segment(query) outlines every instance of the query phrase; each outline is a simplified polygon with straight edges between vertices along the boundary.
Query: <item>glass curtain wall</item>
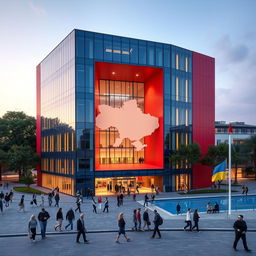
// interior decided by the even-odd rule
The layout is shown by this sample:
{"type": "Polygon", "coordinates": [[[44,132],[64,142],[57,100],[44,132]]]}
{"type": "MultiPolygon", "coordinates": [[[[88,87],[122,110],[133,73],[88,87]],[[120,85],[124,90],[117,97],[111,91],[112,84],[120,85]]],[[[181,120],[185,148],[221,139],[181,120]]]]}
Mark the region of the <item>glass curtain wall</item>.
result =
{"type": "MultiPolygon", "coordinates": [[[[100,148],[99,161],[101,165],[108,164],[130,164],[139,163],[140,161],[144,161],[144,149],[140,151],[136,151],[131,143],[130,139],[124,139],[119,147],[113,147],[114,141],[120,136],[116,128],[112,127],[105,130],[99,130],[100,136],[99,146],[100,148]]],[[[124,102],[130,100],[135,99],[137,102],[139,108],[144,112],[144,83],[134,82],[121,81],[103,80],[99,80],[99,93],[100,105],[107,105],[116,108],[121,108],[124,102]]],[[[140,141],[144,144],[144,138],[140,141]]]]}
{"type": "Polygon", "coordinates": [[[61,192],[72,193],[74,183],[71,177],[75,174],[75,163],[74,159],[75,151],[75,33],[71,32],[41,63],[41,135],[41,152],[42,150],[41,168],[43,175],[42,186],[52,188],[52,185],[58,184],[61,192]],[[68,178],[64,178],[56,175],[65,175],[70,177],[68,178]]]}

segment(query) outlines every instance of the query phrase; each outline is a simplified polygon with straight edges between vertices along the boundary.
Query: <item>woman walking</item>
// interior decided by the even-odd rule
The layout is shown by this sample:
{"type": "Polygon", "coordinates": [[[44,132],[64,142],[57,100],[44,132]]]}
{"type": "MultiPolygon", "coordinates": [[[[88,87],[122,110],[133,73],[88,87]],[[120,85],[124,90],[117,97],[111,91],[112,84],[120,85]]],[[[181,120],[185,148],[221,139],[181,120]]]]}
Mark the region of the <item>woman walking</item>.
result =
{"type": "Polygon", "coordinates": [[[30,218],[30,220],[28,224],[28,228],[29,236],[32,242],[35,242],[36,232],[37,225],[37,221],[35,215],[32,215],[30,218]]]}
{"type": "Polygon", "coordinates": [[[18,211],[20,212],[22,209],[24,213],[25,211],[24,199],[24,195],[22,195],[19,205],[19,207],[20,207],[18,211]]]}
{"type": "Polygon", "coordinates": [[[196,229],[196,231],[199,232],[199,229],[198,224],[200,216],[198,215],[198,211],[196,208],[193,215],[194,226],[192,227],[192,231],[195,227],[196,229]]]}
{"type": "Polygon", "coordinates": [[[59,209],[56,216],[57,224],[55,226],[55,231],[56,231],[58,227],[60,232],[61,231],[63,230],[61,228],[62,226],[63,217],[62,208],[59,208],[59,209]]]}
{"type": "Polygon", "coordinates": [[[131,241],[130,240],[127,236],[125,232],[125,224],[126,224],[123,217],[124,217],[124,213],[120,213],[118,217],[118,223],[119,231],[116,239],[116,243],[119,243],[119,238],[122,233],[126,239],[127,242],[131,241]]]}

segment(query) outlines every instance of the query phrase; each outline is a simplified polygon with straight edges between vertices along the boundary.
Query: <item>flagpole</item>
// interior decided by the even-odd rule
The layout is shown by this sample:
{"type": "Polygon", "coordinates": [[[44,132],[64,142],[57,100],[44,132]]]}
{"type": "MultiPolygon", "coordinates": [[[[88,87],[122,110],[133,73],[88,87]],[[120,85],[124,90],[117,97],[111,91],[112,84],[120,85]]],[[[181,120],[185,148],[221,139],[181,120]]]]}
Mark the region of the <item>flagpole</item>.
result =
{"type": "Polygon", "coordinates": [[[229,173],[228,178],[229,182],[228,185],[229,183],[228,196],[228,214],[230,217],[231,213],[231,135],[229,132],[229,165],[228,167],[229,171],[228,169],[229,173]]]}

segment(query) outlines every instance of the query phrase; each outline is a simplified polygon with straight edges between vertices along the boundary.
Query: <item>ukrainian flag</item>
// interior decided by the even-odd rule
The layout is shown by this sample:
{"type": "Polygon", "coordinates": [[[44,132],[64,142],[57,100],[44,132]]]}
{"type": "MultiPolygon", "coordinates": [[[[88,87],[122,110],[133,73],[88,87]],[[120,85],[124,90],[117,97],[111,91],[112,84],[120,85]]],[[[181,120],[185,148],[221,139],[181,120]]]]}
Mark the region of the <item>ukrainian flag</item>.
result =
{"type": "Polygon", "coordinates": [[[225,160],[214,168],[212,176],[212,182],[216,181],[217,180],[223,180],[227,177],[225,176],[226,172],[226,160],[225,160]]]}

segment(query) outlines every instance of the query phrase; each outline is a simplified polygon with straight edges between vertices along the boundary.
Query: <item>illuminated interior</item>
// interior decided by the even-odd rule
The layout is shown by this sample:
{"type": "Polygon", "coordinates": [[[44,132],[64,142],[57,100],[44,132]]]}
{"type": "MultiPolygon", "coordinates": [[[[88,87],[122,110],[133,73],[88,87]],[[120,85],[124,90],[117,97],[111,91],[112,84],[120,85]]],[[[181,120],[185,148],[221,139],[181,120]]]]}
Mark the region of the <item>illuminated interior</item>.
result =
{"type": "Polygon", "coordinates": [[[184,191],[190,189],[191,185],[190,187],[190,178],[189,174],[179,174],[175,176],[175,183],[176,191],[184,191]]]}
{"type": "MultiPolygon", "coordinates": [[[[145,157],[144,154],[144,147],[141,151],[136,151],[130,140],[126,137],[118,147],[114,147],[113,145],[119,136],[118,130],[116,128],[112,127],[107,129],[99,129],[99,138],[100,148],[99,161],[100,165],[111,164],[134,164],[143,163],[145,157]]],[[[103,80],[99,80],[99,97],[100,105],[107,105],[113,107],[118,108],[122,107],[123,103],[128,100],[135,99],[137,102],[139,108],[144,112],[144,83],[130,82],[121,81],[103,80]]],[[[140,140],[144,144],[144,138],[140,140]]]]}
{"type": "Polygon", "coordinates": [[[59,176],[55,175],[42,173],[42,186],[50,189],[58,187],[60,192],[73,195],[74,193],[74,181],[72,178],[59,176]]]}
{"type": "Polygon", "coordinates": [[[113,146],[117,138],[119,138],[119,133],[117,129],[113,127],[106,129],[100,129],[95,125],[95,170],[119,170],[142,169],[159,169],[163,168],[163,72],[161,68],[157,68],[119,64],[96,62],[95,67],[95,116],[97,117],[99,113],[98,105],[107,105],[116,108],[122,107],[123,103],[129,100],[136,100],[138,106],[144,114],[149,114],[159,119],[159,128],[154,131],[150,136],[146,136],[139,141],[147,146],[137,152],[130,139],[125,138],[117,148],[113,146]]]}
{"type": "Polygon", "coordinates": [[[122,188],[122,192],[125,192],[126,195],[129,187],[129,189],[132,195],[136,190],[136,186],[139,185],[139,192],[142,193],[152,193],[151,185],[154,184],[154,186],[158,186],[160,192],[161,190],[162,192],[163,181],[163,177],[161,176],[135,176],[133,177],[118,177],[100,178],[96,178],[95,181],[95,191],[96,195],[113,195],[120,192],[120,188],[122,188]]]}

